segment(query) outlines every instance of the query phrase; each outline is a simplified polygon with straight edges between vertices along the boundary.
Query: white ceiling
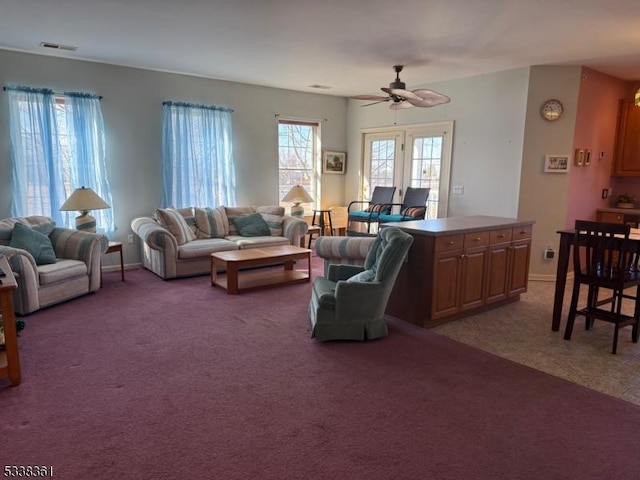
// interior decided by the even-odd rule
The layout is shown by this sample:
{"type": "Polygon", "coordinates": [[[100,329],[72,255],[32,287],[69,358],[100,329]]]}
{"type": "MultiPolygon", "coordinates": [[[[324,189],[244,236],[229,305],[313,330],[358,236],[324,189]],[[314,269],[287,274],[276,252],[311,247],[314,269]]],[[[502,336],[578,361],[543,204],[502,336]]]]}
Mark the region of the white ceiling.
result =
{"type": "Polygon", "coordinates": [[[393,64],[407,65],[401,76],[409,88],[426,86],[433,82],[532,65],[553,64],[584,65],[626,80],[640,80],[640,0],[235,0],[0,0],[0,48],[202,76],[258,85],[343,96],[374,93],[394,79],[393,64]],[[38,46],[42,41],[79,47],[76,52],[63,52],[38,46]],[[313,84],[332,86],[330,90],[312,89],[313,84]]]}

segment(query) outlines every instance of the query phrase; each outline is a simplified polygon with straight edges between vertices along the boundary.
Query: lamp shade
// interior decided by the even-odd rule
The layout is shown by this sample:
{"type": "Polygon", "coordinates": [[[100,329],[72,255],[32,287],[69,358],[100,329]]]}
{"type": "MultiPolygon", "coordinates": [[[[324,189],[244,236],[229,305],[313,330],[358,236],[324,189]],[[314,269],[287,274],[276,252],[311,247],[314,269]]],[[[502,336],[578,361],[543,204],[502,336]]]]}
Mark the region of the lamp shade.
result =
{"type": "Polygon", "coordinates": [[[636,91],[634,99],[635,106],[636,106],[640,107],[640,88],[636,91]]]}
{"type": "Polygon", "coordinates": [[[295,203],[291,208],[291,216],[304,216],[304,208],[299,203],[308,203],[313,202],[313,198],[309,194],[303,187],[299,185],[294,185],[291,189],[285,196],[282,201],[295,203]]]}
{"type": "Polygon", "coordinates": [[[88,214],[88,210],[93,210],[110,208],[111,207],[90,188],[86,187],[80,187],[75,190],[59,209],[61,211],[78,211],[82,213],[76,219],[76,229],[92,232],[96,232],[96,219],[88,214]]]}

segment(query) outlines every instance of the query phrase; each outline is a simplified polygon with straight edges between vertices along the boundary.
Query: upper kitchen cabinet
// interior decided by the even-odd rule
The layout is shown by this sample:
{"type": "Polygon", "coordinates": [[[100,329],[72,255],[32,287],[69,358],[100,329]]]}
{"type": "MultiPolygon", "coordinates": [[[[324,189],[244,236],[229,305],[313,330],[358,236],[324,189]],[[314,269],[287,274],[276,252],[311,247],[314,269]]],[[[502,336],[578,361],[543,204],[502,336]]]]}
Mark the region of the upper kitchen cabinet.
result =
{"type": "Polygon", "coordinates": [[[622,100],[620,103],[613,168],[613,175],[622,176],[640,176],[640,107],[636,107],[633,101],[622,100]]]}

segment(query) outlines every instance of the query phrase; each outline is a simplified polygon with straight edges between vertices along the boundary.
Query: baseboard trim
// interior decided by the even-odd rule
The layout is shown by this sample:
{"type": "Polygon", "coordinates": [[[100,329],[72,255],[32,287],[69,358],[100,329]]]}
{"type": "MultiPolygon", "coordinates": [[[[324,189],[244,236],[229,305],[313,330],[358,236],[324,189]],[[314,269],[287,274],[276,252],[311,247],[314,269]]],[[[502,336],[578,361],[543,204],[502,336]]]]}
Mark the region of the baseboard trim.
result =
{"type": "MultiPolygon", "coordinates": [[[[531,281],[554,282],[556,281],[556,275],[529,274],[529,280],[531,281]]],[[[567,275],[567,280],[572,280],[574,275],[573,272],[568,272],[567,275]]]]}
{"type": "MultiPolygon", "coordinates": [[[[109,266],[102,266],[101,268],[102,272],[120,271],[120,265],[113,265],[109,266]]],[[[125,271],[131,269],[137,269],[142,267],[142,263],[134,263],[132,264],[126,264],[124,265],[124,269],[125,271]]]]}

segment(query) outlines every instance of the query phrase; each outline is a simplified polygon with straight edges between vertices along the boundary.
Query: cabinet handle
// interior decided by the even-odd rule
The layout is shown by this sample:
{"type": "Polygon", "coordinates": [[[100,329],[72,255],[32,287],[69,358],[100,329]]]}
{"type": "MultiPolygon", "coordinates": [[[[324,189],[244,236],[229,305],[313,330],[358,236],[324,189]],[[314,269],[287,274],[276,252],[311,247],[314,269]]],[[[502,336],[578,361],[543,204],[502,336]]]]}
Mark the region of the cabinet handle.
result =
{"type": "Polygon", "coordinates": [[[455,242],[453,241],[449,241],[448,244],[449,245],[451,246],[455,244],[455,242]]]}
{"type": "Polygon", "coordinates": [[[498,238],[504,238],[505,236],[505,234],[502,234],[498,235],[498,238]]]}
{"type": "Polygon", "coordinates": [[[475,238],[474,239],[475,243],[476,242],[481,240],[481,237],[477,237],[475,238]]]}
{"type": "Polygon", "coordinates": [[[528,232],[527,230],[524,230],[520,231],[520,234],[527,234],[528,232]]]}

